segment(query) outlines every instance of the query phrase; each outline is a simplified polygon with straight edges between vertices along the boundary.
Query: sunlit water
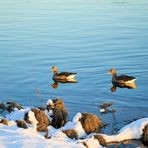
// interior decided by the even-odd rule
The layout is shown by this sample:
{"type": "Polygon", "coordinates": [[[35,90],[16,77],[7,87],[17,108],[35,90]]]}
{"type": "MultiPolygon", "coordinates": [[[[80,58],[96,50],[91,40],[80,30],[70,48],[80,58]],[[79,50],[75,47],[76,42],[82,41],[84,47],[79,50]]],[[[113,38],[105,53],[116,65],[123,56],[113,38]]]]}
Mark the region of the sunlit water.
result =
{"type": "Polygon", "coordinates": [[[42,106],[50,98],[60,97],[64,100],[71,118],[78,112],[89,112],[97,114],[107,123],[112,122],[113,118],[112,114],[106,115],[100,115],[98,105],[104,102],[114,102],[113,108],[117,110],[115,117],[121,128],[123,121],[148,116],[148,66],[148,1],[144,0],[69,0],[56,0],[52,1],[48,0],[43,1],[27,0],[7,0],[5,1],[0,1],[0,101],[15,101],[24,105],[42,106]],[[115,68],[119,74],[125,74],[137,77],[136,83],[138,87],[136,89],[118,88],[115,92],[111,92],[111,76],[106,73],[110,68],[115,68]],[[78,83],[59,84],[57,89],[52,88],[51,85],[53,83],[52,76],[50,69],[53,65],[57,66],[60,71],[78,72],[77,77],[78,83]]]}

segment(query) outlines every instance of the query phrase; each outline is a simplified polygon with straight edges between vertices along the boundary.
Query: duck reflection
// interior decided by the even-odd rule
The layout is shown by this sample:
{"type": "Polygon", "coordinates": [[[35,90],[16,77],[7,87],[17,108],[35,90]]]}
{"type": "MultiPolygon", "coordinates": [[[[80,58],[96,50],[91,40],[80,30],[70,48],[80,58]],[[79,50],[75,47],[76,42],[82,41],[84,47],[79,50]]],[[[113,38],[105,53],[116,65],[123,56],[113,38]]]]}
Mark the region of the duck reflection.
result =
{"type": "Polygon", "coordinates": [[[59,80],[53,81],[55,82],[51,84],[52,88],[57,89],[59,85],[59,83],[65,84],[66,83],[77,83],[78,81],[77,80],[73,78],[74,79],[66,80],[59,80]]]}
{"type": "Polygon", "coordinates": [[[117,89],[118,88],[124,88],[133,89],[137,88],[137,85],[134,83],[118,83],[112,82],[111,92],[115,92],[117,89]]]}

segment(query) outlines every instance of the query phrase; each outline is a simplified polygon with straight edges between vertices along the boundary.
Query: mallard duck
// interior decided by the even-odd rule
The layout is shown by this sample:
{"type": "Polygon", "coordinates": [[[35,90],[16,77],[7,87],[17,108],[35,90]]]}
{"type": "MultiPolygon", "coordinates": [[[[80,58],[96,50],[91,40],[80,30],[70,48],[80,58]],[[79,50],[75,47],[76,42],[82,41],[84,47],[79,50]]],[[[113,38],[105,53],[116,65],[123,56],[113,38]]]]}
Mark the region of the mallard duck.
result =
{"type": "Polygon", "coordinates": [[[73,80],[77,73],[71,72],[64,72],[58,73],[58,68],[56,66],[52,66],[51,70],[49,70],[54,72],[53,79],[55,81],[64,81],[64,82],[73,80]]]}
{"type": "Polygon", "coordinates": [[[117,76],[117,73],[115,69],[110,69],[108,72],[108,74],[112,74],[113,75],[112,80],[112,82],[117,83],[125,83],[123,84],[131,83],[135,83],[133,82],[137,79],[135,77],[131,76],[123,75],[117,76]]]}

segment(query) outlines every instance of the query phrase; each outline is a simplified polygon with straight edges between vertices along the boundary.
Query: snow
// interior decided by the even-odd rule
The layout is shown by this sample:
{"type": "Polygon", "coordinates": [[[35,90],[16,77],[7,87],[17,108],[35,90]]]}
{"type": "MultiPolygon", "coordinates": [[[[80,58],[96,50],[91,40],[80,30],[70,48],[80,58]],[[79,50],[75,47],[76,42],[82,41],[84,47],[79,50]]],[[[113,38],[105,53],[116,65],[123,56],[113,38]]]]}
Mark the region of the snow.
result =
{"type": "Polygon", "coordinates": [[[46,105],[50,105],[48,104],[53,105],[54,105],[53,101],[50,99],[49,99],[46,104],[46,105]]]}
{"type": "Polygon", "coordinates": [[[102,113],[106,112],[106,110],[104,109],[100,109],[101,114],[102,113]]]}
{"type": "Polygon", "coordinates": [[[54,138],[52,139],[46,139],[39,133],[32,128],[26,129],[17,128],[16,126],[7,126],[0,124],[0,147],[3,148],[22,148],[20,147],[27,148],[56,148],[60,147],[71,148],[83,148],[85,147],[81,144],[77,144],[76,142],[70,142],[72,141],[67,142],[58,140],[54,138]]]}
{"type": "Polygon", "coordinates": [[[65,130],[69,129],[73,129],[77,131],[79,139],[80,138],[82,138],[86,136],[86,134],[83,128],[82,127],[82,126],[79,120],[81,117],[82,116],[81,113],[77,113],[74,117],[72,122],[70,121],[66,123],[66,125],[61,129],[65,130]]]}
{"type": "MultiPolygon", "coordinates": [[[[28,148],[58,148],[62,147],[67,148],[85,148],[85,146],[81,143],[85,142],[86,145],[90,148],[102,148],[97,139],[94,139],[93,134],[87,136],[87,135],[83,129],[79,120],[82,116],[81,113],[77,113],[74,117],[72,121],[67,122],[65,126],[61,128],[57,129],[51,126],[48,127],[48,136],[52,138],[47,139],[44,137],[45,133],[41,133],[36,131],[36,130],[37,129],[30,125],[28,129],[18,128],[16,124],[15,120],[20,120],[24,118],[25,113],[29,111],[29,119],[35,126],[37,123],[37,121],[35,117],[33,112],[29,108],[25,108],[20,110],[16,109],[12,112],[4,117],[8,120],[9,120],[8,125],[9,126],[1,124],[0,125],[0,148],[21,148],[19,147],[28,148]],[[76,140],[68,138],[65,133],[61,132],[67,129],[73,129],[77,131],[79,138],[85,138],[82,140],[80,139],[76,140]]],[[[138,139],[141,137],[143,129],[148,123],[148,118],[144,118],[133,122],[128,125],[127,125],[121,129],[117,135],[111,135],[101,134],[107,142],[119,142],[124,140],[133,139],[138,139]]]]}
{"type": "Polygon", "coordinates": [[[47,115],[50,122],[52,122],[53,116],[52,118],[53,112],[53,110],[48,110],[50,111],[46,110],[44,111],[46,115],[47,115]]]}
{"type": "Polygon", "coordinates": [[[119,134],[115,135],[111,135],[111,136],[103,134],[101,134],[104,138],[106,141],[107,142],[120,142],[125,140],[136,139],[140,139],[140,138],[142,134],[142,132],[144,128],[148,123],[148,118],[144,118],[137,120],[129,124],[122,128],[119,132],[119,134]]]}
{"type": "Polygon", "coordinates": [[[37,125],[38,122],[35,117],[34,112],[30,110],[28,113],[29,119],[29,120],[33,125],[37,125]]]}
{"type": "Polygon", "coordinates": [[[98,140],[97,140],[92,137],[92,138],[85,139],[84,142],[87,144],[88,148],[104,148],[99,144],[98,140]]]}
{"type": "Polygon", "coordinates": [[[12,121],[18,120],[22,120],[24,117],[25,113],[29,111],[30,109],[30,107],[27,107],[27,108],[19,110],[17,108],[13,110],[15,111],[13,111],[9,114],[6,115],[6,118],[9,120],[14,120],[12,121]]]}

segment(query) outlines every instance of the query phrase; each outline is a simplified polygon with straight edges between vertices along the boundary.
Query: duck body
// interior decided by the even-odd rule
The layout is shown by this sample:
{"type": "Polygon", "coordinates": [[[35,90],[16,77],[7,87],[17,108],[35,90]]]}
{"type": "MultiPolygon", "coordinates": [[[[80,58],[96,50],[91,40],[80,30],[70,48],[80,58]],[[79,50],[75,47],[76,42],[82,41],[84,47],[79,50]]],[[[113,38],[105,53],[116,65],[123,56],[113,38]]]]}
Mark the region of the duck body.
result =
{"type": "Polygon", "coordinates": [[[51,69],[51,71],[55,72],[54,73],[53,77],[52,77],[54,81],[62,81],[60,82],[72,81],[76,75],[78,73],[70,72],[64,72],[58,73],[58,71],[57,67],[53,66],[51,69]]]}
{"type": "Polygon", "coordinates": [[[115,70],[116,69],[112,69],[107,72],[110,74],[112,74],[112,82],[115,83],[124,83],[122,84],[134,83],[136,79],[135,77],[131,76],[123,75],[117,76],[117,74],[115,70]]]}
{"type": "Polygon", "coordinates": [[[113,76],[112,78],[112,82],[119,83],[132,83],[137,79],[135,77],[131,76],[123,75],[119,75],[121,76],[113,76]]]}
{"type": "Polygon", "coordinates": [[[77,73],[67,72],[60,72],[62,73],[57,73],[53,75],[53,80],[57,81],[55,80],[62,80],[60,81],[65,80],[69,80],[74,79],[74,78],[77,73]]]}

